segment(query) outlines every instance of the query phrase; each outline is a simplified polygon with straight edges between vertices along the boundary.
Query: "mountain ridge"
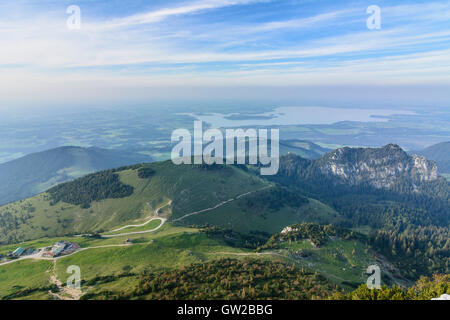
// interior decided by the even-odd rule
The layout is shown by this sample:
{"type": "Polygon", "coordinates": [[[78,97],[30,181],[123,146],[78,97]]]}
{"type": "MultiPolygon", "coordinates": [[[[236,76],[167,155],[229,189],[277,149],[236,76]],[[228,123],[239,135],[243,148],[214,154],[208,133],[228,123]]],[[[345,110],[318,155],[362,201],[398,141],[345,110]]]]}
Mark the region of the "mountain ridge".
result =
{"type": "Polygon", "coordinates": [[[401,177],[409,178],[413,183],[417,183],[429,181],[434,181],[438,179],[438,172],[437,165],[432,161],[427,160],[426,158],[415,155],[410,156],[401,148],[395,144],[389,144],[381,148],[340,148],[327,154],[318,161],[319,169],[322,173],[335,176],[345,180],[349,185],[354,185],[365,182],[377,188],[390,188],[401,177]]]}
{"type": "Polygon", "coordinates": [[[142,162],[148,162],[152,160],[148,157],[134,153],[127,153],[123,151],[105,149],[94,147],[87,148],[71,146],[64,146],[32,154],[1,164],[0,165],[0,180],[2,183],[0,186],[0,205],[30,197],[46,190],[57,184],[80,177],[84,175],[98,171],[122,166],[142,162]]]}
{"type": "Polygon", "coordinates": [[[314,183],[318,181],[325,181],[332,187],[338,185],[349,187],[365,186],[378,190],[389,190],[401,193],[414,193],[429,192],[422,187],[434,184],[443,184],[445,179],[438,174],[438,168],[434,161],[430,161],[423,157],[415,155],[409,155],[396,144],[389,144],[380,148],[353,148],[345,147],[334,150],[315,160],[310,160],[291,154],[281,157],[280,166],[280,174],[273,179],[282,181],[287,179],[314,183]]]}

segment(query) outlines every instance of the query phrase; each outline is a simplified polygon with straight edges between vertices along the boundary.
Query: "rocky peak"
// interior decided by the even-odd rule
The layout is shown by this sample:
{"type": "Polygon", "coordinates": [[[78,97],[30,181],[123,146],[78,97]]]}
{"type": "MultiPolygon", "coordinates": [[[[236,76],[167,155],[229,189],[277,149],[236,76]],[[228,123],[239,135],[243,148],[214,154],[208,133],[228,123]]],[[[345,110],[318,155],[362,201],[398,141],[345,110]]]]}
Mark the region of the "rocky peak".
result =
{"type": "Polygon", "coordinates": [[[319,170],[324,174],[336,176],[348,183],[352,185],[363,183],[367,183],[377,188],[388,188],[401,179],[409,181],[413,184],[425,181],[432,181],[438,178],[437,167],[435,163],[417,155],[409,156],[402,148],[395,144],[389,144],[381,148],[351,148],[347,147],[338,149],[328,154],[318,161],[319,170]]]}

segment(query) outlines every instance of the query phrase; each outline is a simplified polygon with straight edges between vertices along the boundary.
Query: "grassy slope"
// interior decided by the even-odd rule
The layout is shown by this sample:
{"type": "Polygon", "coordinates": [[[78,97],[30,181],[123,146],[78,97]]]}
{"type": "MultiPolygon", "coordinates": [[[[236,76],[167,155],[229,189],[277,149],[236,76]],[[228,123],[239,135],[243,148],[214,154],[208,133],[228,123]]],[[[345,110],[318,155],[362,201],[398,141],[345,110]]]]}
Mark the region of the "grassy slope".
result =
{"type": "Polygon", "coordinates": [[[363,244],[355,240],[344,240],[338,239],[330,241],[325,245],[318,248],[313,247],[309,241],[305,240],[284,245],[287,252],[293,252],[302,249],[308,253],[308,257],[301,259],[296,259],[297,263],[307,268],[311,268],[320,272],[334,280],[340,284],[345,281],[359,284],[364,283],[367,278],[365,274],[365,269],[370,265],[375,264],[376,260],[374,256],[369,253],[369,249],[363,244]]]}
{"type": "Polygon", "coordinates": [[[381,256],[372,251],[367,245],[356,240],[346,240],[337,238],[328,241],[325,245],[318,247],[313,246],[309,240],[304,240],[283,244],[279,254],[285,257],[288,261],[293,262],[306,269],[316,271],[346,290],[351,290],[366,282],[368,277],[366,273],[367,267],[374,264],[381,267],[382,275],[382,283],[392,285],[393,283],[405,285],[411,284],[399,275],[399,271],[381,256]],[[301,250],[308,255],[305,257],[300,257],[295,253],[301,250]]]}
{"type": "MultiPolygon", "coordinates": [[[[65,271],[69,265],[78,265],[81,269],[82,279],[86,281],[99,277],[122,274],[125,269],[136,274],[148,269],[176,268],[193,263],[229,256],[229,253],[246,253],[250,251],[228,246],[221,241],[208,238],[204,233],[199,233],[197,229],[177,227],[166,224],[156,232],[148,234],[127,236],[105,239],[90,239],[77,237],[52,238],[29,242],[22,244],[27,247],[33,246],[38,247],[47,245],[62,239],[77,242],[84,248],[123,244],[126,238],[130,238],[134,245],[90,249],[56,260],[56,275],[64,283],[68,276],[65,271]]],[[[52,261],[44,261],[22,260],[0,267],[0,297],[28,288],[34,289],[49,286],[50,272],[45,272],[51,268],[52,261]]],[[[9,250],[11,246],[0,247],[0,253],[9,250]]],[[[127,286],[131,286],[134,279],[129,279],[127,286]]],[[[28,296],[32,298],[41,293],[34,293],[28,296]]],[[[110,286],[114,287],[117,281],[113,281],[110,286]]],[[[90,288],[90,292],[101,288],[90,288]]]]}
{"type": "Polygon", "coordinates": [[[25,288],[35,288],[48,286],[49,273],[45,272],[51,268],[52,262],[50,261],[40,261],[25,260],[21,261],[18,261],[8,265],[0,266],[0,298],[7,295],[21,290],[25,288]]]}
{"type": "MultiPolygon", "coordinates": [[[[263,180],[258,176],[233,166],[227,166],[222,169],[206,169],[187,165],[175,166],[170,161],[147,164],[156,171],[155,175],[149,179],[139,179],[136,168],[119,172],[121,182],[134,187],[134,193],[128,197],[117,199],[108,199],[92,203],[90,208],[86,209],[68,203],[60,202],[52,206],[46,193],[25,200],[0,207],[0,215],[9,213],[17,218],[15,230],[0,223],[0,243],[14,243],[47,237],[108,231],[124,225],[144,223],[157,209],[172,199],[172,206],[162,209],[160,214],[172,220],[193,212],[213,207],[225,201],[249,192],[257,192],[272,185],[268,182],[263,180]]],[[[255,213],[238,204],[244,201],[244,197],[213,210],[181,220],[180,223],[185,225],[211,223],[226,227],[231,227],[242,232],[254,230],[277,232],[284,226],[302,221],[335,222],[340,218],[332,209],[317,201],[311,199],[309,205],[293,209],[285,207],[273,212],[271,211],[255,213]]]]}
{"type": "MultiPolygon", "coordinates": [[[[317,271],[333,282],[349,290],[355,285],[363,284],[366,280],[365,269],[370,265],[376,263],[380,265],[379,259],[363,244],[355,240],[334,239],[317,249],[307,240],[283,244],[282,249],[263,251],[261,255],[251,250],[231,247],[220,240],[210,238],[196,229],[179,227],[167,223],[155,233],[128,236],[134,245],[126,246],[88,249],[56,261],[56,273],[59,280],[65,282],[68,276],[65,271],[69,265],[78,265],[81,269],[82,280],[88,281],[112,275],[117,276],[129,272],[133,274],[124,278],[109,279],[102,283],[83,285],[83,292],[93,294],[106,291],[118,292],[131,291],[137,286],[139,274],[146,270],[156,270],[178,268],[194,263],[205,262],[221,258],[253,259],[267,259],[294,263],[308,270],[317,271]],[[305,258],[299,258],[290,254],[303,248],[309,255],[305,258]]],[[[51,262],[25,260],[0,267],[0,297],[28,288],[44,287],[49,285],[49,275],[47,271],[51,266],[51,262]]],[[[78,242],[83,247],[95,247],[114,244],[118,245],[123,244],[127,236],[108,239],[90,239],[77,237],[53,238],[29,242],[23,245],[36,247],[62,239],[78,242]]],[[[42,292],[35,292],[21,299],[45,299],[51,297],[42,292]]],[[[0,247],[0,252],[4,252],[10,246],[0,247]]]]}
{"type": "Polygon", "coordinates": [[[244,199],[242,198],[236,201],[228,203],[216,209],[188,217],[182,220],[184,224],[188,224],[201,225],[207,223],[244,233],[251,231],[264,231],[271,234],[279,232],[286,226],[301,222],[307,222],[312,221],[326,223],[338,222],[340,219],[339,215],[333,209],[318,201],[309,198],[309,203],[297,208],[284,207],[276,211],[272,211],[268,209],[262,210],[254,210],[243,205],[244,199]]]}
{"type": "Polygon", "coordinates": [[[122,182],[134,187],[134,193],[129,197],[118,199],[108,199],[92,203],[91,208],[83,209],[81,207],[61,202],[51,207],[48,194],[44,193],[25,200],[0,207],[0,215],[9,213],[18,218],[17,227],[15,231],[0,225],[0,242],[17,242],[47,237],[111,230],[115,227],[133,223],[141,223],[154,214],[154,210],[169,199],[173,200],[172,211],[174,217],[181,216],[187,213],[207,208],[244,193],[262,188],[269,184],[259,178],[230,165],[225,170],[205,170],[191,166],[175,166],[169,161],[159,163],[149,164],[157,173],[150,179],[140,179],[137,175],[137,170],[127,170],[120,172],[120,178],[122,182]]]}
{"type": "Polygon", "coordinates": [[[242,250],[232,248],[218,241],[210,239],[203,233],[186,233],[172,235],[160,236],[155,238],[150,242],[141,240],[149,238],[145,237],[138,238],[143,242],[130,246],[106,248],[87,250],[58,261],[57,270],[58,274],[62,279],[65,275],[64,272],[67,266],[74,264],[79,265],[83,273],[83,278],[87,280],[97,276],[104,276],[123,273],[125,266],[129,266],[131,272],[139,273],[147,269],[175,268],[192,263],[205,261],[212,257],[215,257],[215,252],[228,251],[241,252],[242,250]]]}

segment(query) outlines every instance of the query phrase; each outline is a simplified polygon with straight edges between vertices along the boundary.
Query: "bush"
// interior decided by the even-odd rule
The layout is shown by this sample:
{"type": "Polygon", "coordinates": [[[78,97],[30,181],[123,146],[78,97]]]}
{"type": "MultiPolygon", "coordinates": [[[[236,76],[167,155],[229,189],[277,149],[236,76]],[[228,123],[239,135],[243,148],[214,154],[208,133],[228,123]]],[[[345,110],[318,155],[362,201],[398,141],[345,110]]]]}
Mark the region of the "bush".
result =
{"type": "Polygon", "coordinates": [[[146,179],[150,178],[155,174],[155,170],[149,167],[142,167],[138,169],[138,177],[142,179],[146,179]]]}

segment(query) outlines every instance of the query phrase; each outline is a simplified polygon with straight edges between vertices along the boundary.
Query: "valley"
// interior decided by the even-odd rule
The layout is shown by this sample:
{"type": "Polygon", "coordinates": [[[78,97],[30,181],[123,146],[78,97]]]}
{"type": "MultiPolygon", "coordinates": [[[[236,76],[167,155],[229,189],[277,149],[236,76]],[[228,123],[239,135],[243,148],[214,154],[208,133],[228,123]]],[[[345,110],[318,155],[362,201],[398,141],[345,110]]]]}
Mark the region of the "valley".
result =
{"type": "MultiPolygon", "coordinates": [[[[282,157],[279,175],[267,179],[259,176],[258,169],[251,166],[203,165],[174,165],[169,161],[128,166],[92,174],[60,185],[34,197],[0,207],[0,257],[20,247],[36,249],[44,248],[62,240],[78,244],[81,248],[65,257],[45,258],[34,255],[0,263],[0,296],[6,299],[99,299],[116,297],[129,298],[164,294],[167,298],[184,290],[170,293],[161,287],[161,292],[140,291],[149,274],[157,274],[169,277],[186,269],[219,264],[248,264],[265,269],[260,263],[277,264],[296,269],[307,278],[313,277],[329,298],[339,292],[350,292],[365,283],[367,266],[373,264],[382,265],[382,284],[410,287],[419,276],[448,272],[448,194],[441,178],[421,182],[428,172],[398,172],[389,177],[395,183],[367,185],[353,173],[353,183],[325,171],[315,169],[330,161],[338,161],[342,164],[357,163],[345,156],[347,149],[341,149],[343,156],[339,159],[326,155],[317,160],[308,160],[292,154],[282,157]],[[68,295],[63,282],[69,277],[65,270],[72,265],[80,266],[82,274],[82,293],[76,296],[68,295]],[[306,229],[294,238],[276,244],[273,239],[288,226],[299,225],[306,229]],[[390,252],[389,241],[413,241],[417,251],[407,253],[394,242],[397,253],[390,252]],[[430,261],[417,259],[424,249],[430,261]],[[325,237],[317,244],[314,239],[322,239],[322,226],[326,226],[325,237]],[[386,188],[391,189],[390,201],[386,201],[386,188]],[[433,236],[422,243],[423,233],[433,236]],[[415,271],[405,269],[405,264],[414,265],[415,271]],[[420,183],[416,191],[406,186],[420,183]],[[403,226],[405,221],[411,221],[406,231],[403,226]],[[415,208],[407,204],[415,200],[415,208]]],[[[406,165],[412,159],[399,149],[381,149],[376,150],[356,149],[350,152],[360,152],[361,159],[368,157],[378,166],[377,157],[384,158],[387,151],[391,156],[391,161],[398,161],[406,165]]],[[[293,289],[299,297],[318,298],[320,293],[304,289],[293,289]]],[[[254,285],[266,289],[274,284],[270,277],[254,285]]],[[[246,294],[261,294],[257,289],[246,294]]],[[[386,164],[381,164],[383,173],[386,164]]]]}

